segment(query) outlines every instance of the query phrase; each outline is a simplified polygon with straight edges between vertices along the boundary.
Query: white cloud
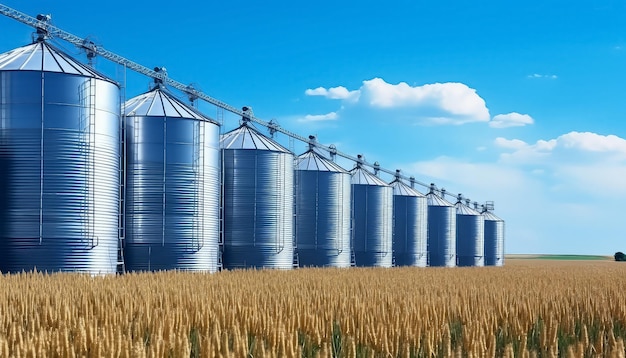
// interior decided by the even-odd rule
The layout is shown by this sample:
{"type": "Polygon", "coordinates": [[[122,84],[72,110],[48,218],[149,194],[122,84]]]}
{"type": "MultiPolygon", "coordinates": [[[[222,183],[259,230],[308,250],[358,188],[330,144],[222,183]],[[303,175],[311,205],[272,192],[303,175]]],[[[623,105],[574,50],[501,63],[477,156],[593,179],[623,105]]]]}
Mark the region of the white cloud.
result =
{"type": "Polygon", "coordinates": [[[516,139],[509,140],[501,137],[499,137],[495,139],[494,143],[495,143],[497,147],[511,149],[520,149],[525,148],[529,145],[526,142],[516,139]]]}
{"type": "Polygon", "coordinates": [[[556,147],[558,143],[557,144],[558,140],[553,139],[549,140],[538,140],[534,147],[538,152],[543,152],[550,151],[556,147]]]}
{"type": "MultiPolygon", "coordinates": [[[[354,90],[341,86],[327,88],[321,87],[306,90],[305,95],[310,96],[319,96],[329,99],[342,100],[342,107],[335,111],[338,116],[344,112],[353,111],[359,115],[369,111],[370,115],[380,119],[407,121],[415,124],[434,125],[458,125],[476,122],[489,123],[490,127],[497,128],[518,127],[533,124],[534,120],[530,115],[514,112],[497,115],[491,118],[486,102],[476,91],[465,84],[456,82],[436,83],[412,86],[403,81],[396,84],[389,83],[381,78],[374,78],[369,80],[365,80],[359,88],[354,90]]],[[[534,74],[533,78],[557,76],[534,74]]],[[[348,119],[350,116],[341,116],[348,119]]]]}
{"type": "Polygon", "coordinates": [[[529,144],[523,141],[516,139],[509,140],[501,137],[497,137],[494,142],[495,146],[499,148],[514,150],[511,152],[501,153],[500,158],[501,162],[519,164],[517,165],[527,164],[531,165],[545,161],[547,157],[551,157],[553,149],[557,146],[557,140],[553,139],[548,141],[544,140],[539,140],[534,144],[529,144]]]}
{"type": "Polygon", "coordinates": [[[626,186],[623,179],[626,175],[626,140],[617,136],[592,133],[570,132],[551,139],[538,140],[531,144],[518,139],[497,138],[495,142],[496,148],[503,152],[499,160],[491,162],[478,162],[459,158],[441,157],[406,165],[419,181],[426,183],[435,182],[439,188],[444,187],[451,194],[462,193],[474,201],[495,200],[495,213],[506,221],[505,249],[507,253],[582,253],[612,255],[623,243],[623,231],[620,223],[623,218],[623,203],[626,199],[626,186]]]}
{"type": "Polygon", "coordinates": [[[452,122],[488,121],[490,116],[484,100],[477,94],[475,90],[462,83],[436,83],[413,87],[404,82],[394,85],[386,82],[380,78],[364,81],[360,90],[370,106],[381,108],[412,107],[435,107],[451,115],[450,118],[457,118],[452,122]]]}
{"type": "Polygon", "coordinates": [[[314,89],[309,89],[305,90],[305,94],[308,96],[327,96],[328,92],[329,91],[325,88],[321,87],[318,87],[314,89]]]}
{"type": "Polygon", "coordinates": [[[574,131],[549,140],[538,140],[535,144],[530,144],[516,139],[510,140],[500,137],[495,139],[494,143],[497,147],[505,149],[513,149],[513,152],[505,153],[501,154],[501,160],[511,162],[535,164],[541,162],[547,157],[554,157],[560,162],[593,162],[616,161],[626,160],[626,140],[614,135],[603,135],[587,132],[576,132],[574,131]]]}
{"type": "Polygon", "coordinates": [[[539,140],[533,144],[529,144],[520,140],[511,140],[500,138],[495,139],[495,145],[500,148],[513,151],[500,154],[500,163],[519,167],[526,166],[551,176],[556,182],[553,189],[562,192],[568,190],[589,195],[607,196],[606,190],[598,190],[598,187],[608,188],[613,192],[618,192],[626,195],[626,187],[623,183],[623,179],[626,175],[626,140],[614,135],[603,135],[587,132],[570,132],[549,140],[539,140]]]}
{"type": "Polygon", "coordinates": [[[489,122],[489,126],[495,128],[499,128],[516,127],[528,125],[535,123],[532,117],[526,114],[522,114],[513,112],[506,114],[501,114],[494,116],[492,120],[489,122]]]}
{"type": "Polygon", "coordinates": [[[354,101],[358,100],[359,94],[360,94],[358,90],[350,91],[346,88],[342,86],[338,86],[327,89],[323,87],[318,87],[314,89],[307,89],[304,93],[308,96],[322,96],[326,98],[333,99],[347,100],[354,101]]]}
{"type": "Polygon", "coordinates": [[[330,113],[318,115],[307,115],[299,121],[324,121],[337,120],[339,115],[335,112],[330,112],[330,113]]]}
{"type": "Polygon", "coordinates": [[[420,123],[428,125],[459,125],[471,122],[477,122],[473,120],[455,118],[457,117],[448,116],[428,117],[420,117],[420,123]]]}
{"type": "Polygon", "coordinates": [[[535,74],[528,75],[527,78],[538,79],[557,79],[558,77],[557,75],[551,74],[541,74],[533,73],[535,74]]]}
{"type": "Polygon", "coordinates": [[[589,132],[571,132],[559,137],[558,140],[565,148],[575,148],[583,151],[596,152],[612,152],[626,154],[626,140],[614,135],[609,135],[605,136],[589,132]]]}
{"type": "Polygon", "coordinates": [[[483,98],[479,96],[475,90],[462,83],[441,83],[427,84],[420,86],[411,86],[404,82],[396,84],[390,84],[380,78],[375,78],[364,81],[359,89],[350,90],[342,86],[328,88],[320,87],[305,90],[306,96],[320,96],[330,99],[338,99],[344,101],[344,106],[341,110],[359,109],[378,110],[387,118],[398,119],[402,118],[421,123],[454,125],[475,122],[488,122],[490,118],[489,111],[483,98]]]}

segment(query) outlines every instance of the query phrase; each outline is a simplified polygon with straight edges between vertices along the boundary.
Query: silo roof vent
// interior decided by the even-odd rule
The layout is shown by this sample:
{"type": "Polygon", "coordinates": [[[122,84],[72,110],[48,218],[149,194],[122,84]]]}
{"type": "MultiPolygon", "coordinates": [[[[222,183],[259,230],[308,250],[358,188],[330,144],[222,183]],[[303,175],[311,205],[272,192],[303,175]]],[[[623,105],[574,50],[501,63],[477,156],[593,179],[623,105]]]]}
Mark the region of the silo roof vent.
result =
{"type": "Polygon", "coordinates": [[[428,205],[431,206],[449,206],[447,207],[454,206],[454,205],[447,201],[444,197],[445,193],[445,189],[441,189],[441,194],[437,196],[437,189],[435,184],[431,182],[430,187],[430,192],[426,195],[428,199],[428,205]]]}

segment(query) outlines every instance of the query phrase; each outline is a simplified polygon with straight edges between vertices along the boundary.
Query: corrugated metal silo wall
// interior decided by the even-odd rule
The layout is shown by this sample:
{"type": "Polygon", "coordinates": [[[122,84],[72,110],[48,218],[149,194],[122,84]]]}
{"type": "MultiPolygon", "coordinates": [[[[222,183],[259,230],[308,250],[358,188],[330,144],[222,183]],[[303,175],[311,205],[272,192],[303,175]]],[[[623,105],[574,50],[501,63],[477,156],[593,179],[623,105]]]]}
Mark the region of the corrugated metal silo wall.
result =
{"type": "Polygon", "coordinates": [[[125,262],[127,271],[183,270],[190,271],[215,272],[218,268],[219,246],[219,224],[220,176],[219,126],[210,122],[187,118],[156,117],[150,116],[130,116],[126,118],[127,127],[127,172],[125,262]]]}
{"type": "Polygon", "coordinates": [[[360,184],[352,184],[352,241],[356,266],[391,267],[393,263],[392,235],[393,217],[393,191],[392,187],[360,184]]]}
{"type": "Polygon", "coordinates": [[[10,199],[9,191],[7,190],[9,182],[9,176],[5,174],[12,171],[10,164],[9,150],[4,128],[0,128],[0,173],[2,173],[0,176],[0,193],[0,272],[3,272],[7,271],[6,264],[7,257],[6,256],[7,251],[6,242],[10,237],[8,232],[9,228],[8,215],[8,211],[11,206],[9,199],[10,199]]]}
{"type": "Polygon", "coordinates": [[[458,261],[458,266],[484,266],[484,247],[485,221],[483,215],[471,215],[457,214],[456,220],[457,230],[456,229],[457,238],[456,245],[458,261]]]}
{"type": "Polygon", "coordinates": [[[452,206],[435,206],[429,205],[428,210],[428,258],[429,266],[456,267],[456,209],[452,206]]]}
{"type": "Polygon", "coordinates": [[[491,220],[487,217],[485,220],[485,237],[484,241],[485,249],[485,265],[490,266],[504,266],[504,235],[505,223],[501,220],[491,220]]]}
{"type": "Polygon", "coordinates": [[[295,170],[295,198],[296,206],[295,229],[299,263],[301,267],[312,266],[348,267],[351,263],[350,230],[350,209],[351,178],[349,173],[341,172],[304,170],[295,170]]]}
{"type": "Polygon", "coordinates": [[[2,149],[5,185],[2,189],[7,200],[3,203],[4,271],[12,272],[36,270],[43,271],[75,271],[96,274],[116,272],[118,240],[120,165],[120,105],[119,88],[111,82],[83,76],[39,71],[2,71],[0,75],[0,120],[3,140],[2,149]]]}
{"type": "Polygon", "coordinates": [[[294,202],[293,193],[293,154],[254,149],[222,149],[223,166],[223,209],[224,231],[223,268],[265,268],[288,269],[293,268],[294,250],[293,242],[294,238],[293,221],[294,202]]]}
{"type": "Polygon", "coordinates": [[[428,209],[426,197],[395,195],[393,197],[393,215],[394,219],[393,232],[393,247],[396,266],[412,266],[425,267],[427,264],[427,213],[428,209]]]}

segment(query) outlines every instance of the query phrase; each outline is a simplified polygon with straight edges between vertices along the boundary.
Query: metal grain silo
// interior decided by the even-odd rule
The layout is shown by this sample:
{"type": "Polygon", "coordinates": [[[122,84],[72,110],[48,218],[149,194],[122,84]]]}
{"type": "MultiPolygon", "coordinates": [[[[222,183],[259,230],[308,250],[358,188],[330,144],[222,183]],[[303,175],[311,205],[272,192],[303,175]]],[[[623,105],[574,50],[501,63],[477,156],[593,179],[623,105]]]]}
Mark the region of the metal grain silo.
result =
{"type": "Polygon", "coordinates": [[[488,266],[504,266],[504,240],[505,222],[500,218],[491,212],[490,205],[493,207],[493,204],[488,204],[483,212],[485,223],[484,231],[485,265],[488,266]]]}
{"type": "Polygon", "coordinates": [[[216,272],[218,268],[219,248],[220,155],[219,148],[219,125],[182,102],[158,84],[153,90],[129,100],[125,103],[127,152],[126,163],[126,233],[124,252],[126,269],[132,271],[182,270],[189,271],[216,272]]]}
{"type": "Polygon", "coordinates": [[[352,244],[356,266],[392,267],[393,263],[392,240],[393,216],[393,188],[357,163],[357,167],[351,171],[352,195],[352,244]]]}
{"type": "Polygon", "coordinates": [[[427,194],[428,208],[428,247],[429,257],[428,262],[429,266],[456,267],[456,210],[453,204],[444,199],[443,189],[441,197],[436,194],[434,186],[431,183],[431,191],[427,194]]]}
{"type": "Polygon", "coordinates": [[[37,270],[42,271],[74,271],[94,274],[115,273],[117,267],[121,154],[120,91],[116,83],[40,39],[36,43],[16,49],[0,55],[0,122],[3,187],[6,201],[1,205],[2,211],[3,270],[9,272],[37,270]]]}
{"type": "Polygon", "coordinates": [[[464,205],[461,194],[459,194],[456,205],[456,239],[457,261],[457,266],[484,266],[484,243],[485,223],[484,216],[470,207],[469,199],[464,205]]]}
{"type": "Polygon", "coordinates": [[[350,174],[338,165],[324,157],[311,148],[296,159],[295,172],[295,229],[299,263],[300,267],[313,266],[351,267],[350,226],[350,207],[351,179],[350,174]]]}
{"type": "Polygon", "coordinates": [[[223,135],[221,139],[223,176],[223,268],[263,268],[292,269],[294,262],[294,238],[293,223],[294,201],[293,195],[294,159],[291,152],[271,139],[263,136],[246,121],[240,127],[223,135]]]}
{"type": "Polygon", "coordinates": [[[426,267],[427,263],[427,215],[428,209],[426,197],[413,188],[402,182],[397,171],[396,179],[390,183],[393,189],[393,248],[396,266],[411,266],[426,267]]]}

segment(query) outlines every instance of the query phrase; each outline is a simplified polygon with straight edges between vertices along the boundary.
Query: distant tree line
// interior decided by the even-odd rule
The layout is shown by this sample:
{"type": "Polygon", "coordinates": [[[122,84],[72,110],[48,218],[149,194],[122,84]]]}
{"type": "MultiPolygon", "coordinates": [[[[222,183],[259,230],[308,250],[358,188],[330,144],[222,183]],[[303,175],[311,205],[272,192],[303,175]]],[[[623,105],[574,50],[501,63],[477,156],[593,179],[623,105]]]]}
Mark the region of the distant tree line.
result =
{"type": "Polygon", "coordinates": [[[622,252],[616,252],[614,255],[615,262],[616,261],[626,261],[626,255],[622,252]]]}

